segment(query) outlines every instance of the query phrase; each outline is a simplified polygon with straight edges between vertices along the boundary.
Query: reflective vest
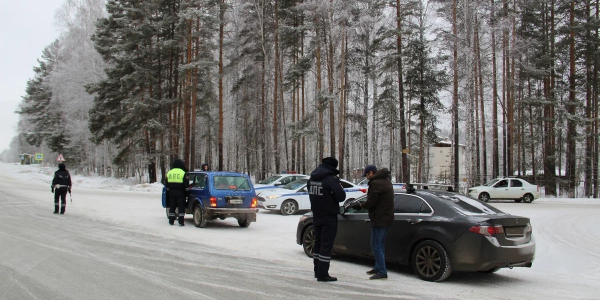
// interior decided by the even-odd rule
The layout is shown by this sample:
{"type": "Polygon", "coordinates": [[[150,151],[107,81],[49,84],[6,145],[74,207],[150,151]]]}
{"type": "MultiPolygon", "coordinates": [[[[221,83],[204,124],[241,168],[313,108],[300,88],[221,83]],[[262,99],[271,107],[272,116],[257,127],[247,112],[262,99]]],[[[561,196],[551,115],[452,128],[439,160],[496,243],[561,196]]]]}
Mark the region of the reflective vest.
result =
{"type": "Polygon", "coordinates": [[[174,168],[167,173],[167,182],[170,183],[180,183],[182,184],[184,182],[185,172],[184,170],[178,168],[174,168]]]}

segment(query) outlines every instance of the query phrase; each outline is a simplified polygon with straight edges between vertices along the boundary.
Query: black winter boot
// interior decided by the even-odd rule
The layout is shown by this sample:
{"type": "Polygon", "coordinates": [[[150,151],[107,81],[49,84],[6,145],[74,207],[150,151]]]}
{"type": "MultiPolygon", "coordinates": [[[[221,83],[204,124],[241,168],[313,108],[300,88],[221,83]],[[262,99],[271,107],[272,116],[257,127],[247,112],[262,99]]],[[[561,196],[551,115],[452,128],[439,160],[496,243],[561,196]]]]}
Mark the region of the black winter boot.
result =
{"type": "Polygon", "coordinates": [[[330,282],[337,281],[337,278],[335,277],[329,276],[325,276],[327,277],[317,278],[318,283],[319,282],[330,282]]]}

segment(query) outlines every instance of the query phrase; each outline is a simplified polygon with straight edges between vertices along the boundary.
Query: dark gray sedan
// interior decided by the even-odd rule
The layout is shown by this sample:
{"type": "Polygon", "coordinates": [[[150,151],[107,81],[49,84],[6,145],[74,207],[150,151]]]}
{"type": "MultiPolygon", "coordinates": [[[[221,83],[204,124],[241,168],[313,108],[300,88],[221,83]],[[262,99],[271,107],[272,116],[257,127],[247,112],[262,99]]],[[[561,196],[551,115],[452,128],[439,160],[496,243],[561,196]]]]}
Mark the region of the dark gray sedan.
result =
{"type": "MultiPolygon", "coordinates": [[[[410,265],[421,279],[429,281],[443,281],[454,271],[467,271],[494,272],[505,267],[531,267],[535,251],[535,245],[529,218],[509,215],[487,204],[466,196],[450,192],[419,190],[413,193],[395,193],[395,218],[393,226],[389,229],[386,244],[386,261],[410,265]]],[[[334,253],[368,257],[372,257],[370,246],[370,222],[366,208],[359,211],[349,208],[354,202],[344,204],[338,217],[338,230],[334,245],[334,253]]],[[[301,216],[297,230],[297,243],[303,246],[305,253],[311,258],[314,241],[314,233],[312,212],[301,216]]],[[[354,200],[362,202],[366,200],[366,196],[354,200]]]]}

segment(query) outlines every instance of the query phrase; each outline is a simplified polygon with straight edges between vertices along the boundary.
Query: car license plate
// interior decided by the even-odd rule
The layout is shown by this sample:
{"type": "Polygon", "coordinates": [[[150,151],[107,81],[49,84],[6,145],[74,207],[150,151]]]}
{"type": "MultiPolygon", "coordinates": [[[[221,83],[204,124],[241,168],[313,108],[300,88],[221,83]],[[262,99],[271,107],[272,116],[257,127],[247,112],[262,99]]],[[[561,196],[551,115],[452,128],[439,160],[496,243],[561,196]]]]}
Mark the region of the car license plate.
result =
{"type": "Polygon", "coordinates": [[[243,204],[243,199],[230,199],[229,202],[229,204],[243,204]]]}
{"type": "Polygon", "coordinates": [[[507,237],[520,237],[524,236],[524,227],[505,227],[504,229],[507,237]]]}

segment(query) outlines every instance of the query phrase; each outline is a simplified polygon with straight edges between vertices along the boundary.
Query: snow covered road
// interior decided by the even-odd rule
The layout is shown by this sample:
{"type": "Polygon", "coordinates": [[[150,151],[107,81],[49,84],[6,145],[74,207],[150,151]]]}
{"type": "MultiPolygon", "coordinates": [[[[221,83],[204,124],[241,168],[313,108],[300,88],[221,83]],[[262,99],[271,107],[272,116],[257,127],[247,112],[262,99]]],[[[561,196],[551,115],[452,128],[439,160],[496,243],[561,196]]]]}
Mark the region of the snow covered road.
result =
{"type": "Polygon", "coordinates": [[[132,188],[100,178],[75,177],[72,203],[68,202],[66,216],[54,215],[49,170],[9,164],[0,165],[0,299],[163,299],[167,298],[194,299],[363,299],[367,298],[404,299],[600,299],[600,230],[600,201],[583,199],[541,199],[531,204],[519,204],[512,202],[496,202],[492,204],[506,212],[531,218],[537,246],[536,259],[531,269],[503,269],[494,274],[456,273],[440,284],[421,281],[407,266],[391,266],[388,281],[370,281],[365,273],[371,266],[372,261],[341,257],[332,260],[331,274],[340,278],[337,283],[317,283],[312,277],[312,262],[295,242],[295,231],[300,215],[286,216],[262,210],[249,228],[240,228],[234,219],[218,220],[201,229],[193,227],[190,214],[185,227],[169,226],[163,209],[160,205],[160,185],[141,185],[132,188]]]}

